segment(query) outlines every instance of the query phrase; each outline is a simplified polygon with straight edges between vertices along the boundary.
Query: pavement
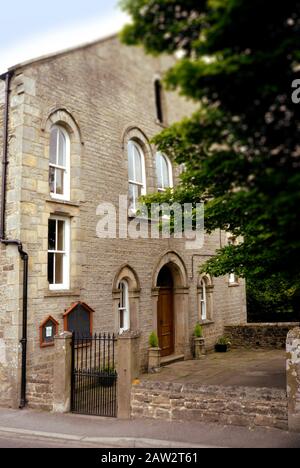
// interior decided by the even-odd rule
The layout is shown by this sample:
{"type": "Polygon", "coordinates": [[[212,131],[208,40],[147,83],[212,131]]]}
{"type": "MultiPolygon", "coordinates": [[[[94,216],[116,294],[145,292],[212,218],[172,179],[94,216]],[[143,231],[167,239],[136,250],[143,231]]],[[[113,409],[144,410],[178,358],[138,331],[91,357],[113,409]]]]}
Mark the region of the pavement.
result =
{"type": "Polygon", "coordinates": [[[239,349],[224,353],[212,353],[207,355],[200,361],[194,360],[175,363],[162,368],[159,374],[148,374],[140,376],[142,380],[152,380],[165,382],[193,384],[251,387],[286,389],[286,355],[284,350],[245,350],[239,349]]]}
{"type": "Polygon", "coordinates": [[[300,448],[300,434],[290,433],[274,429],[258,428],[254,430],[243,427],[227,426],[194,422],[170,422],[146,419],[125,421],[121,420],[68,414],[57,414],[35,411],[27,409],[21,410],[0,409],[0,447],[21,448],[111,448],[264,448],[300,448]]]}

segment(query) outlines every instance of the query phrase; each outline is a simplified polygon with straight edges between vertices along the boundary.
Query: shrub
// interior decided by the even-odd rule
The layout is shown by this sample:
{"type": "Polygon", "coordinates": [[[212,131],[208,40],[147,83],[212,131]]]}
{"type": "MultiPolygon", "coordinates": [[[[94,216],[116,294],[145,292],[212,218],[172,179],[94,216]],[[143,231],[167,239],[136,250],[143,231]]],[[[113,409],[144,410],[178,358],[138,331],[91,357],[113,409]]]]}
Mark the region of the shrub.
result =
{"type": "Polygon", "coordinates": [[[231,344],[228,338],[226,337],[222,337],[218,340],[217,344],[220,345],[225,345],[230,346],[231,344]]]}
{"type": "Polygon", "coordinates": [[[149,339],[149,344],[151,348],[158,348],[159,346],[159,342],[157,334],[153,331],[150,336],[149,339]]]}
{"type": "Polygon", "coordinates": [[[194,337],[198,338],[202,338],[203,336],[203,331],[202,326],[198,323],[197,323],[194,330],[194,337]]]}

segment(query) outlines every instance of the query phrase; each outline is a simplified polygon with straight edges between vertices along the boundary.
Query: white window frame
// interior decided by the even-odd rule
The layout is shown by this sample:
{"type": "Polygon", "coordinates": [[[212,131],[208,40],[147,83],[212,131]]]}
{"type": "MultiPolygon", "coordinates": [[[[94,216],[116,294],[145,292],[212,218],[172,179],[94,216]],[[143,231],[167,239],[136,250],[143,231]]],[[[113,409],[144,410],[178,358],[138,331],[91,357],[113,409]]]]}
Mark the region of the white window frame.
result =
{"type": "MultiPolygon", "coordinates": [[[[55,125],[51,128],[51,132],[56,129],[62,132],[65,138],[66,144],[65,150],[66,152],[66,165],[65,167],[54,164],[50,162],[50,153],[49,156],[49,174],[50,172],[50,168],[59,169],[64,171],[64,194],[57,194],[50,191],[51,198],[64,201],[70,201],[70,153],[71,147],[70,138],[68,133],[61,125],[55,125]]],[[[56,188],[56,181],[54,181],[54,185],[56,188]]],[[[58,151],[58,144],[57,149],[58,151]]],[[[50,144],[49,147],[50,149],[50,144]]]]}
{"type": "Polygon", "coordinates": [[[207,306],[208,306],[207,299],[207,285],[205,279],[202,279],[200,285],[199,299],[200,313],[200,321],[203,322],[207,321],[208,320],[208,316],[207,315],[208,311],[207,306]],[[204,315],[203,313],[203,308],[205,311],[204,315]]]}
{"type": "MultiPolygon", "coordinates": [[[[235,272],[231,272],[229,275],[228,280],[229,286],[235,286],[239,285],[239,281],[237,276],[235,272]]],[[[229,235],[228,238],[228,245],[233,245],[233,246],[237,245],[237,240],[235,236],[229,235]]]]}
{"type": "MultiPolygon", "coordinates": [[[[69,290],[70,286],[70,218],[59,216],[50,216],[49,220],[62,221],[64,222],[64,245],[65,249],[63,251],[53,250],[48,249],[48,253],[57,254],[63,254],[63,283],[59,284],[49,284],[49,290],[54,291],[69,290]]],[[[54,257],[54,278],[55,276],[55,255],[54,257]]],[[[56,243],[57,241],[57,224],[56,225],[56,243]]]]}
{"type": "MultiPolygon", "coordinates": [[[[156,155],[156,162],[155,160],[156,166],[156,174],[157,180],[158,192],[162,193],[166,191],[169,188],[173,188],[174,185],[173,180],[173,167],[169,158],[164,154],[160,152],[157,152],[156,155]],[[169,187],[159,187],[157,174],[159,169],[157,166],[158,162],[158,157],[160,157],[160,160],[161,162],[164,158],[167,164],[168,168],[169,187]]],[[[162,166],[162,162],[161,165],[160,169],[162,174],[163,174],[162,166]]]]}
{"type": "Polygon", "coordinates": [[[230,273],[229,276],[229,285],[237,285],[239,284],[237,275],[234,273],[230,273]]]}
{"type": "Polygon", "coordinates": [[[129,287],[128,282],[124,279],[119,282],[120,296],[120,300],[118,308],[118,320],[119,326],[118,324],[120,334],[124,333],[126,331],[130,330],[130,315],[129,294],[129,287]],[[125,305],[122,306],[124,307],[120,307],[122,297],[121,296],[122,294],[121,285],[124,285],[125,289],[125,305]],[[123,312],[124,316],[124,326],[122,329],[120,326],[120,312],[123,312]]]}
{"type": "MultiPolygon", "coordinates": [[[[131,144],[135,146],[141,156],[142,176],[142,183],[132,180],[128,178],[128,182],[129,186],[132,185],[136,186],[141,187],[141,196],[146,195],[147,192],[146,179],[145,154],[140,144],[134,140],[130,139],[127,146],[128,156],[128,172],[129,170],[129,151],[130,151],[129,147],[131,144]]],[[[138,205],[136,200],[134,200],[134,205],[129,207],[129,212],[134,215],[137,213],[138,209],[138,205]]],[[[136,167],[134,163],[134,175],[136,171],[136,167]]],[[[128,188],[128,192],[129,194],[129,190],[128,188]]]]}

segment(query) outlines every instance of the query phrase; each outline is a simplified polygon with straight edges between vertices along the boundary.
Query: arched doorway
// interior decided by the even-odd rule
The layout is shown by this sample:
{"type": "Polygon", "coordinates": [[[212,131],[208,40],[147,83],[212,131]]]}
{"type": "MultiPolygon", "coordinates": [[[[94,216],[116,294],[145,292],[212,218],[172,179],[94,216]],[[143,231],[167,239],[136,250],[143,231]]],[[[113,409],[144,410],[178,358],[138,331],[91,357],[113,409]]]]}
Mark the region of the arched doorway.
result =
{"type": "Polygon", "coordinates": [[[157,287],[159,292],[158,296],[157,313],[157,319],[159,344],[161,349],[161,356],[165,357],[173,354],[175,349],[175,332],[174,309],[174,282],[172,272],[166,264],[160,271],[157,280],[157,287]]]}
{"type": "Polygon", "coordinates": [[[183,357],[187,359],[191,357],[190,335],[189,324],[189,292],[187,271],[184,262],[176,252],[169,251],[162,256],[154,270],[153,269],[152,292],[153,330],[157,330],[160,340],[159,344],[162,349],[162,356],[168,362],[168,356],[172,355],[177,358],[183,357]]]}

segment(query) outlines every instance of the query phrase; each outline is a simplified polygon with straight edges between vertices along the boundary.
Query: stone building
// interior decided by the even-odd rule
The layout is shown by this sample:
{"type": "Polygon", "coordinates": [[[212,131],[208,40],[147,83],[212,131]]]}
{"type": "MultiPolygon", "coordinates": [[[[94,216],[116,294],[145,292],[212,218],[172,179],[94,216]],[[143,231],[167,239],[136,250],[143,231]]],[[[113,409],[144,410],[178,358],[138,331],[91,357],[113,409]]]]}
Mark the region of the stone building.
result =
{"type": "MultiPolygon", "coordinates": [[[[119,207],[119,196],[129,194],[129,210],[117,226],[134,221],[138,195],[163,190],[177,181],[180,169],[173,167],[164,155],[158,154],[150,139],[163,128],[193,111],[193,103],[185,101],[174,93],[163,92],[159,80],[163,72],[171,64],[171,59],[146,56],[141,48],[130,48],[120,44],[117,35],[98,42],[15,66],[0,82],[0,146],[7,158],[1,169],[2,181],[6,171],[6,184],[2,196],[5,218],[3,229],[6,240],[20,239],[29,259],[27,345],[27,399],[30,406],[52,409],[53,385],[53,335],[69,327],[73,330],[118,332],[129,329],[141,330],[140,353],[141,369],[146,367],[149,335],[154,329],[158,333],[163,356],[191,357],[191,337],[197,320],[202,322],[207,348],[212,348],[227,326],[246,322],[245,284],[233,275],[219,278],[199,277],[199,266],[228,241],[226,234],[218,232],[205,237],[204,248],[187,249],[185,239],[159,239],[99,238],[96,233],[104,213],[99,204],[107,202],[119,207]],[[72,307],[77,303],[87,304],[80,307],[72,307]],[[7,100],[6,83],[10,92],[7,100]],[[4,112],[8,100],[8,112],[4,112]]],[[[24,257],[19,255],[17,245],[5,242],[0,245],[0,405],[19,406],[21,382],[24,293],[24,257]]]]}

